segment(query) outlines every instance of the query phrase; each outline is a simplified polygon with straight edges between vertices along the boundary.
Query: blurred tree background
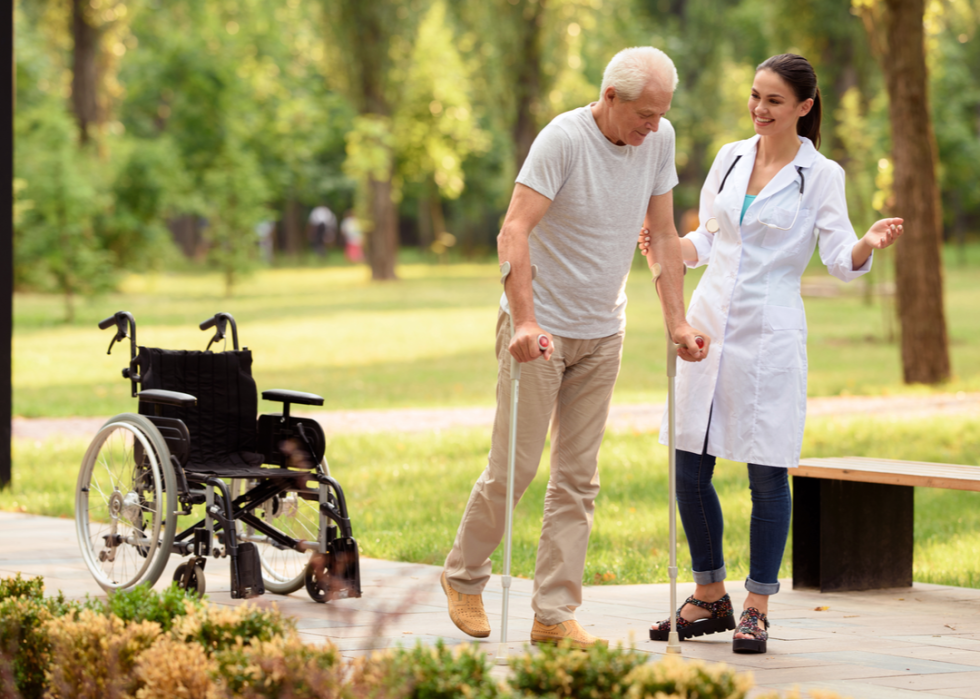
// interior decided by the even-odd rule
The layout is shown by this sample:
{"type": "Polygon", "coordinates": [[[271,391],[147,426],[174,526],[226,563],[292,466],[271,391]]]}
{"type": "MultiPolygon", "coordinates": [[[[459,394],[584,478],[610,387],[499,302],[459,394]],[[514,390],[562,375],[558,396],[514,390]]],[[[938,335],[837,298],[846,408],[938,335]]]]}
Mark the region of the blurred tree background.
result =
{"type": "MultiPolygon", "coordinates": [[[[603,66],[622,47],[647,44],[662,48],[675,60],[681,79],[669,117],[678,134],[676,207],[679,231],[690,230],[701,184],[720,145],[753,134],[745,103],[755,66],[771,54],[792,51],[806,55],[816,66],[824,97],[823,152],[846,168],[851,214],[858,231],[894,207],[894,191],[910,177],[900,166],[896,177],[891,139],[898,109],[890,109],[887,69],[907,46],[888,46],[888,19],[906,0],[319,0],[16,0],[15,282],[18,289],[62,293],[70,320],[76,297],[112,287],[120,272],[207,265],[222,270],[229,295],[242,274],[260,264],[339,264],[340,254],[313,257],[307,215],[324,204],[339,216],[355,209],[364,231],[373,279],[395,279],[399,253],[416,259],[491,255],[516,172],[539,129],[557,114],[596,100],[603,66]]],[[[980,49],[978,0],[919,0],[928,75],[927,106],[932,116],[939,204],[938,236],[960,246],[980,231],[980,49]]],[[[884,255],[867,282],[869,293],[891,279],[889,255],[884,255]]]]}

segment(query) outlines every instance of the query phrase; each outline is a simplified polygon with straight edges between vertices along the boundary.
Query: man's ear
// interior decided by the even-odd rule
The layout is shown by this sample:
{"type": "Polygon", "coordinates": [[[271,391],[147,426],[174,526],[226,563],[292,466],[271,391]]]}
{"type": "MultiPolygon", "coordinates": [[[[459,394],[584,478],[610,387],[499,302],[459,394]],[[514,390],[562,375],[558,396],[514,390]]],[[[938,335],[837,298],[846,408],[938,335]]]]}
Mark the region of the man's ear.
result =
{"type": "Polygon", "coordinates": [[[606,88],[602,98],[611,103],[617,98],[616,89],[613,85],[606,88]]]}

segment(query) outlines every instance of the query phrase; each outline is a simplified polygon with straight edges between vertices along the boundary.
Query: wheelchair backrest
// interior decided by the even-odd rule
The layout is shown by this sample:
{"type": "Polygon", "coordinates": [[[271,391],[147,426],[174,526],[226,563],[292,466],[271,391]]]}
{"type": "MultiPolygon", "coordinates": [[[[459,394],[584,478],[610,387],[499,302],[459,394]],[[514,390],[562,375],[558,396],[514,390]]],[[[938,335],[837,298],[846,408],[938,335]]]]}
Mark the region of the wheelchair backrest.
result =
{"type": "MultiPolygon", "coordinates": [[[[163,389],[187,393],[197,397],[197,405],[189,408],[163,406],[162,416],[182,419],[192,436],[188,463],[197,464],[227,463],[231,454],[258,452],[256,419],[258,404],[256,385],[251,375],[252,355],[248,350],[218,352],[164,349],[140,347],[138,358],[142,389],[163,389]]],[[[154,415],[154,406],[140,403],[140,414],[154,415]]],[[[245,456],[247,463],[255,460],[245,456]]],[[[261,456],[254,454],[260,464],[261,456]]]]}

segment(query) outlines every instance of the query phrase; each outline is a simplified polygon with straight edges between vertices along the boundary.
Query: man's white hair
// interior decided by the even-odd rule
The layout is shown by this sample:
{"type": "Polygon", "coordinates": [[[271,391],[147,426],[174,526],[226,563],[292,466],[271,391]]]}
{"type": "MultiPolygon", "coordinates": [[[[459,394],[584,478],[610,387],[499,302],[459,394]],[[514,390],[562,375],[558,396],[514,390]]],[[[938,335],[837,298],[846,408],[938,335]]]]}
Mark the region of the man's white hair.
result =
{"type": "Polygon", "coordinates": [[[618,97],[627,102],[632,102],[639,98],[648,84],[652,82],[662,89],[672,93],[676,88],[678,81],[677,71],[671,59],[662,51],[653,47],[645,46],[624,49],[615,55],[605,69],[600,90],[600,100],[602,100],[608,87],[614,87],[618,97]]]}

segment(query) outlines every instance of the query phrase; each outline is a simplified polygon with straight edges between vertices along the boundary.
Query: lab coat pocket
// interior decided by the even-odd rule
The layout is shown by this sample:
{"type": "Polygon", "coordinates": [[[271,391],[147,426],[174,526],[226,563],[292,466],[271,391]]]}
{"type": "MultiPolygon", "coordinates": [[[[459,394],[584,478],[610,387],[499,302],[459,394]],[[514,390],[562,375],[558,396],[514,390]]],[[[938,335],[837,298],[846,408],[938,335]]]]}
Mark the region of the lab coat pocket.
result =
{"type": "Polygon", "coordinates": [[[799,209],[799,214],[795,206],[791,208],[774,207],[769,211],[764,212],[759,221],[768,224],[763,242],[763,246],[767,248],[777,248],[798,242],[801,227],[809,218],[809,210],[804,208],[799,209]]]}
{"type": "Polygon", "coordinates": [[[768,368],[789,369],[801,369],[805,367],[805,317],[804,310],[799,308],[768,305],[765,308],[765,329],[763,335],[763,347],[762,364],[768,368]]]}

